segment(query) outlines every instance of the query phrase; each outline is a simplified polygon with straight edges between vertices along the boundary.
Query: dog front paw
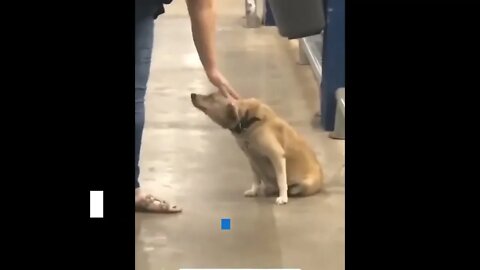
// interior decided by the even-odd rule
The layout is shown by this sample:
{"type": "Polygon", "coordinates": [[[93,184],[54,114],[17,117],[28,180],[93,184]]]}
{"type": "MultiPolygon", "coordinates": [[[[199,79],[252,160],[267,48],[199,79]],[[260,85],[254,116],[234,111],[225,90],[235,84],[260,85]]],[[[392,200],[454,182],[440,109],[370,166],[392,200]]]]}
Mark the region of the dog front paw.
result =
{"type": "Polygon", "coordinates": [[[276,198],[276,204],[278,205],[282,205],[287,203],[288,201],[288,197],[286,196],[280,196],[276,198]]]}
{"type": "Polygon", "coordinates": [[[256,197],[258,194],[258,189],[251,188],[251,189],[245,191],[244,194],[245,197],[256,197]]]}

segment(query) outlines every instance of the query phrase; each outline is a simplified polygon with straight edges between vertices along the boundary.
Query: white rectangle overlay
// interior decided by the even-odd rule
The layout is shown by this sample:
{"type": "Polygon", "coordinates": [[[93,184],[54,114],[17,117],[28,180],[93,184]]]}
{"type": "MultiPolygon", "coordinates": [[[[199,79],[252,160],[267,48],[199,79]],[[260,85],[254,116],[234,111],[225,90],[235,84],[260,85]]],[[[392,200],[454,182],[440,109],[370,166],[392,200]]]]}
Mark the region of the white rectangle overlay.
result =
{"type": "Polygon", "coordinates": [[[90,191],[90,218],[103,218],[103,191],[90,191]]]}

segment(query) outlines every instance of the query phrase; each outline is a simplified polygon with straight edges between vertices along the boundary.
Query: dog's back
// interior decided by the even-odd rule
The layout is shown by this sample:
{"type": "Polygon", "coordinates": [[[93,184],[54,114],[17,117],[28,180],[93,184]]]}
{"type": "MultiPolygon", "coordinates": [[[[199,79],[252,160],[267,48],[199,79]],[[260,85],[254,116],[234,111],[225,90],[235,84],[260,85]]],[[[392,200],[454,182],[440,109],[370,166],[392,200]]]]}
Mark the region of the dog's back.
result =
{"type": "MultiPolygon", "coordinates": [[[[263,120],[260,128],[259,126],[257,132],[264,133],[270,133],[271,137],[275,138],[282,147],[284,151],[285,155],[287,171],[287,180],[289,188],[289,195],[294,196],[306,196],[314,194],[320,191],[323,186],[323,170],[313,150],[301,135],[286,121],[279,116],[267,105],[255,99],[249,99],[246,106],[248,106],[252,114],[263,120]]],[[[274,168],[263,168],[270,171],[274,168]]],[[[273,172],[267,172],[270,176],[273,172]]]]}

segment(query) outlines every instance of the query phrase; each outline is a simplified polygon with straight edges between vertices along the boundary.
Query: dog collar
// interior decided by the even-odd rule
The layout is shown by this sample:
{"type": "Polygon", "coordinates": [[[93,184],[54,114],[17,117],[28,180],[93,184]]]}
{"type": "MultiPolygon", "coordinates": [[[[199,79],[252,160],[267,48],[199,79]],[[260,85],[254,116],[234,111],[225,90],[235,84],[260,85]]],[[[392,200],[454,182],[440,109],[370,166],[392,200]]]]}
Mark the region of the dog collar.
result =
{"type": "Polygon", "coordinates": [[[252,124],[261,120],[257,117],[255,117],[249,118],[248,113],[248,111],[246,111],[245,115],[240,120],[233,128],[230,128],[230,131],[237,134],[241,134],[244,130],[248,129],[252,124]]]}

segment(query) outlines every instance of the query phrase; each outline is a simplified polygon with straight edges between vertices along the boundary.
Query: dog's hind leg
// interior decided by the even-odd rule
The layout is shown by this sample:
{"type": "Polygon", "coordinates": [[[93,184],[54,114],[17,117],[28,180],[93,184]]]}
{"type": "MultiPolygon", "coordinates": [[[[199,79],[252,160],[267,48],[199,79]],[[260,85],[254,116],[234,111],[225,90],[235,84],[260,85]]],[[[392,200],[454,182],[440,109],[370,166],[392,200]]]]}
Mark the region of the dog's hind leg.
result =
{"type": "Polygon", "coordinates": [[[288,186],[288,195],[292,197],[309,196],[317,193],[320,192],[323,186],[321,181],[316,181],[312,179],[307,179],[303,181],[288,186]]]}

